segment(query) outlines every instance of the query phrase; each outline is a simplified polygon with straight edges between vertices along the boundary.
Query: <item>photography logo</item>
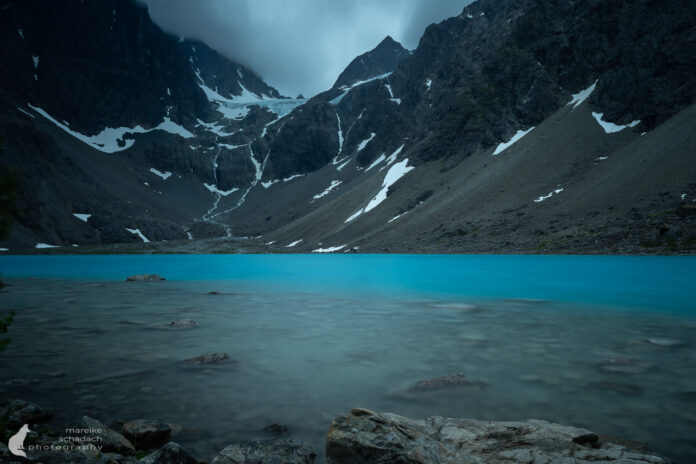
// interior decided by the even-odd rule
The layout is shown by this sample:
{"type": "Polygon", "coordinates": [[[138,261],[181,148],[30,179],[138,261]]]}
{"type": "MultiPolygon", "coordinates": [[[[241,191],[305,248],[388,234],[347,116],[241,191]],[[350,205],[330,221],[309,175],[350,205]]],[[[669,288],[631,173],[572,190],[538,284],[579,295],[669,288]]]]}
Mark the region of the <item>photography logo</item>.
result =
{"type": "Polygon", "coordinates": [[[8,444],[8,448],[12,454],[16,456],[27,457],[24,451],[24,441],[28,432],[30,432],[28,424],[24,424],[21,428],[16,434],[10,437],[8,444]]]}

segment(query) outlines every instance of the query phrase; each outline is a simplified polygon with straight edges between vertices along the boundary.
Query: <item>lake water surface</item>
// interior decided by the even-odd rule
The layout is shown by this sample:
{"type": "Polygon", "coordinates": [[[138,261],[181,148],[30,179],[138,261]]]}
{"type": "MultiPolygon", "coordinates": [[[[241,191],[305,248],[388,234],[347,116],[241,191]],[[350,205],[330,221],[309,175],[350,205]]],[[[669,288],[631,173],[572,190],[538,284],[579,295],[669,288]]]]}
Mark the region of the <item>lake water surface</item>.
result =
{"type": "Polygon", "coordinates": [[[180,425],[173,439],[205,460],[232,441],[271,438],[260,430],[269,423],[287,423],[292,437],[311,442],[323,462],[324,437],[332,418],[357,406],[419,418],[434,415],[496,420],[541,418],[646,442],[658,451],[682,463],[696,462],[696,270],[696,259],[690,257],[295,255],[143,255],[139,256],[0,256],[0,269],[9,287],[0,296],[0,311],[14,309],[18,316],[10,329],[12,341],[0,358],[0,381],[4,381],[2,398],[18,396],[57,411],[57,421],[72,421],[87,413],[105,422],[137,418],[157,418],[180,425]],[[478,386],[420,392],[411,389],[419,380],[462,372],[478,386]],[[237,363],[213,367],[192,366],[183,360],[209,352],[227,352],[237,363]],[[156,272],[169,279],[165,282],[123,282],[127,275],[156,272]],[[161,325],[187,317],[201,325],[191,330],[165,330],[161,325]]]}

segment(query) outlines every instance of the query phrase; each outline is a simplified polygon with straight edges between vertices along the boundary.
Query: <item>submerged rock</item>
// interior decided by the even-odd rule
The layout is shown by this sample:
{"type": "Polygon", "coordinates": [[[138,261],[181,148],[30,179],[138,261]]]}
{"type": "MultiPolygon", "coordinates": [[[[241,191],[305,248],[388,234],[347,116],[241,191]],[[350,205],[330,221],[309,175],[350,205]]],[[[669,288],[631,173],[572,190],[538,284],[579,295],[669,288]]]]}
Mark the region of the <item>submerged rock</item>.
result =
{"type": "Polygon", "coordinates": [[[141,464],[198,464],[200,462],[175,442],[168,442],[165,446],[149,455],[138,461],[141,464]]]}
{"type": "Polygon", "coordinates": [[[141,274],[139,275],[135,275],[127,277],[126,281],[134,281],[145,282],[158,281],[162,281],[166,280],[166,279],[157,274],[141,274]]]}
{"type": "Polygon", "coordinates": [[[114,452],[122,455],[129,456],[135,454],[135,449],[132,443],[119,433],[107,427],[102,423],[96,419],[84,415],[82,419],[82,424],[85,429],[89,429],[91,433],[85,433],[86,436],[98,438],[99,445],[103,447],[101,452],[114,452]]]}
{"type": "Polygon", "coordinates": [[[327,464],[450,464],[473,463],[499,464],[520,463],[611,462],[615,464],[668,463],[666,459],[646,451],[636,443],[599,436],[587,430],[533,419],[521,422],[501,422],[433,417],[422,420],[413,420],[390,413],[379,414],[369,410],[357,408],[333,421],[328,432],[326,448],[327,464]]]}
{"type": "Polygon", "coordinates": [[[480,382],[469,381],[462,373],[456,373],[458,374],[448,375],[430,379],[420,380],[412,388],[413,391],[428,391],[458,387],[473,387],[480,388],[484,386],[484,384],[480,382]]]}
{"type": "Polygon", "coordinates": [[[677,347],[682,346],[687,344],[684,341],[675,339],[665,338],[647,338],[646,343],[656,346],[663,347],[677,347]]]}
{"type": "Polygon", "coordinates": [[[230,358],[228,354],[221,352],[212,352],[214,353],[209,353],[196,357],[185,360],[188,362],[197,364],[202,365],[214,365],[234,363],[235,361],[230,358]]]}
{"type": "Polygon", "coordinates": [[[182,319],[173,321],[158,327],[173,329],[189,329],[198,327],[199,323],[191,319],[182,319]]]}
{"type": "Polygon", "coordinates": [[[125,422],[122,427],[122,433],[126,438],[132,442],[136,449],[150,449],[155,448],[165,443],[169,440],[172,430],[169,425],[159,420],[138,419],[125,422]]]}
{"type": "Polygon", "coordinates": [[[212,461],[212,464],[263,464],[267,463],[290,464],[312,464],[316,455],[311,446],[297,440],[285,439],[278,439],[276,440],[259,441],[243,444],[236,444],[225,447],[212,461]]]}
{"type": "Polygon", "coordinates": [[[271,434],[280,435],[286,435],[288,432],[288,428],[286,424],[279,423],[275,423],[266,426],[262,429],[263,431],[271,434]]]}
{"type": "Polygon", "coordinates": [[[626,357],[610,357],[600,363],[600,368],[606,371],[624,373],[642,373],[652,366],[651,364],[634,358],[626,357]]]}

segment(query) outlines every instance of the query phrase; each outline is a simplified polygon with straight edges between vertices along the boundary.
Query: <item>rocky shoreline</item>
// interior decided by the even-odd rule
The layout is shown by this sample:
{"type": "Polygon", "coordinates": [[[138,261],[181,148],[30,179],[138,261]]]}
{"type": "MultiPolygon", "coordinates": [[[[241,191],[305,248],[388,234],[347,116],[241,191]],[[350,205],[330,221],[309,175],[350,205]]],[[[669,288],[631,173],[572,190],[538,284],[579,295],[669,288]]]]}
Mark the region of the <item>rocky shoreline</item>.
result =
{"type": "MultiPolygon", "coordinates": [[[[648,450],[644,445],[617,437],[599,434],[583,429],[534,419],[518,422],[488,421],[438,417],[416,420],[389,413],[377,413],[366,409],[357,408],[333,420],[329,427],[326,440],[326,464],[389,464],[522,463],[533,464],[558,463],[667,464],[671,461],[648,450]]],[[[136,419],[108,426],[94,418],[83,416],[79,425],[69,425],[63,434],[44,424],[52,417],[51,413],[37,405],[21,399],[13,399],[0,406],[0,430],[4,438],[0,443],[0,463],[128,464],[205,464],[175,442],[176,426],[152,419],[136,419]],[[26,458],[12,452],[5,442],[17,453],[16,437],[21,437],[26,458]]],[[[259,441],[230,444],[218,452],[210,464],[311,464],[315,462],[316,453],[309,444],[286,437],[259,441]]],[[[287,426],[273,423],[268,429],[284,436],[287,432],[287,426]]]]}

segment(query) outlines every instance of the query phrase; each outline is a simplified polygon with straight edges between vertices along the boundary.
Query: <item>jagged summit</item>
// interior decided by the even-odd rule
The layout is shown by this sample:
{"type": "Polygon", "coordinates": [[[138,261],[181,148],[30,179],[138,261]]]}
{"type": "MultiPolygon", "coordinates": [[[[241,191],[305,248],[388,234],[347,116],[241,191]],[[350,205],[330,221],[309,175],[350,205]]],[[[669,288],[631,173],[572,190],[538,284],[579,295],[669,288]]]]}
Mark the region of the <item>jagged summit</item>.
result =
{"type": "Polygon", "coordinates": [[[409,51],[389,36],[386,36],[374,49],[355,58],[345,69],[339,76],[332,88],[338,88],[353,84],[356,82],[365,80],[393,71],[398,63],[404,58],[409,55],[409,51]]]}

